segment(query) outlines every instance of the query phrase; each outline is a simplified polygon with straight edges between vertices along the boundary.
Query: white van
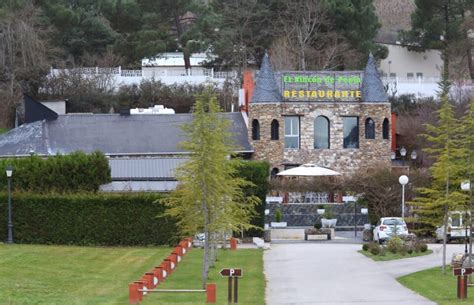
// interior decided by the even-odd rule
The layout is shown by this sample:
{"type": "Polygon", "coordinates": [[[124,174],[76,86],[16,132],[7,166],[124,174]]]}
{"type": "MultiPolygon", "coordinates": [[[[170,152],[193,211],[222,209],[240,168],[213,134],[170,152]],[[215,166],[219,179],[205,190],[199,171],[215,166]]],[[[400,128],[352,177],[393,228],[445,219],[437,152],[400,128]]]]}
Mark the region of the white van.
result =
{"type": "MultiPolygon", "coordinates": [[[[470,232],[469,228],[469,224],[470,218],[469,220],[470,213],[468,212],[466,220],[466,212],[460,211],[449,212],[448,227],[447,238],[447,242],[458,239],[463,239],[469,236],[470,232]]],[[[444,226],[442,225],[436,229],[436,242],[442,242],[443,240],[444,226]]]]}

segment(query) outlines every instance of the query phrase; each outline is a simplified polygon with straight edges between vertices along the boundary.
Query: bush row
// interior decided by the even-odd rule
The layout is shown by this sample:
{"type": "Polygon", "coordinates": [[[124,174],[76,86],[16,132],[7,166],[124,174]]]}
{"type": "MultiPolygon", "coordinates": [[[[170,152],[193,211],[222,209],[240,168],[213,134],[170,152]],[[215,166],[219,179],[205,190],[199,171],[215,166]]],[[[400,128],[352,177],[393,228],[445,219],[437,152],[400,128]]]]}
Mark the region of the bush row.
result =
{"type": "MultiPolygon", "coordinates": [[[[122,246],[175,244],[179,239],[176,229],[174,220],[167,217],[160,217],[165,212],[165,207],[159,201],[161,195],[151,194],[88,194],[66,195],[51,194],[45,195],[37,195],[13,193],[13,229],[15,242],[20,243],[86,245],[105,246],[121,245],[122,246]]],[[[5,240],[7,235],[7,196],[3,192],[0,196],[0,226],[0,240],[5,240]]]]}
{"type": "Polygon", "coordinates": [[[13,172],[12,185],[13,189],[20,191],[29,191],[37,193],[60,192],[59,193],[84,191],[93,192],[97,191],[100,185],[107,183],[111,181],[111,175],[107,159],[102,152],[95,152],[90,154],[86,154],[81,152],[77,152],[67,155],[59,155],[47,158],[42,158],[37,156],[33,156],[25,158],[7,159],[0,160],[0,190],[6,190],[7,180],[5,169],[7,165],[13,165],[13,172]]]}
{"type": "Polygon", "coordinates": [[[372,242],[368,244],[364,244],[362,248],[364,252],[365,251],[369,251],[372,255],[385,255],[387,251],[391,253],[405,255],[410,255],[413,253],[425,252],[429,249],[425,243],[421,243],[415,240],[404,240],[396,235],[395,237],[391,238],[385,246],[381,245],[376,242],[372,242]]]}

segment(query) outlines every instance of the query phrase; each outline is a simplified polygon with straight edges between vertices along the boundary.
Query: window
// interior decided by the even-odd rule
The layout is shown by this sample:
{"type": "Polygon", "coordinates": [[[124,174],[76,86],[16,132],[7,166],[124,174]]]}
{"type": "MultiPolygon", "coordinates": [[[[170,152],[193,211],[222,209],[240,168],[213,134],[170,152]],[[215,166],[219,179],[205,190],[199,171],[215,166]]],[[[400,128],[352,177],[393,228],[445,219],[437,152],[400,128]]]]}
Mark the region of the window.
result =
{"type": "Polygon", "coordinates": [[[273,168],[271,171],[271,179],[275,179],[276,178],[278,173],[279,173],[279,169],[277,168],[273,168]]]}
{"type": "Polygon", "coordinates": [[[271,140],[279,140],[279,122],[277,120],[273,120],[271,123],[271,140]]]}
{"type": "Polygon", "coordinates": [[[423,73],[419,72],[416,73],[416,78],[418,79],[422,79],[423,77],[423,73]]]}
{"type": "Polygon", "coordinates": [[[299,147],[299,117],[295,116],[289,116],[285,117],[285,148],[294,148],[298,149],[299,147]]]}
{"type": "Polygon", "coordinates": [[[396,73],[390,73],[390,78],[395,78],[397,76],[396,73]]]}
{"type": "Polygon", "coordinates": [[[255,119],[252,122],[252,140],[260,140],[260,128],[259,121],[255,119]]]}
{"type": "Polygon", "coordinates": [[[407,78],[409,79],[413,79],[414,77],[414,73],[407,73],[407,78]]]}
{"type": "Polygon", "coordinates": [[[383,139],[389,139],[389,122],[387,118],[386,118],[383,120],[383,124],[382,129],[383,127],[382,133],[383,139]]]}
{"type": "Polygon", "coordinates": [[[358,122],[359,118],[357,117],[344,117],[343,120],[343,147],[346,148],[359,148],[359,131],[358,122]]]}
{"type": "Polygon", "coordinates": [[[375,139],[375,125],[374,121],[370,118],[367,118],[365,122],[365,138],[368,139],[375,139]]]}
{"type": "Polygon", "coordinates": [[[329,119],[326,117],[322,116],[318,116],[315,120],[314,127],[314,148],[317,149],[329,149],[330,147],[330,137],[329,132],[330,128],[329,123],[329,119]]]}

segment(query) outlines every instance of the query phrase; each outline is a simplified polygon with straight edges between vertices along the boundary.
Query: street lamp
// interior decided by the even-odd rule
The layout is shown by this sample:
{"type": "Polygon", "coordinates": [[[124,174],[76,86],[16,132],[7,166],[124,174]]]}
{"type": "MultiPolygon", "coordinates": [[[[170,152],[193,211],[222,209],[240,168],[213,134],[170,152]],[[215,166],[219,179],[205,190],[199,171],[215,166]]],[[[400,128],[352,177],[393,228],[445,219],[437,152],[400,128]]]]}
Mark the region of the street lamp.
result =
{"type": "Polygon", "coordinates": [[[8,226],[7,224],[8,230],[8,234],[7,243],[12,245],[13,241],[13,234],[12,229],[13,231],[12,216],[11,195],[11,182],[13,171],[13,167],[9,164],[6,168],[6,173],[8,184],[8,226]]]}
{"type": "MultiPolygon", "coordinates": [[[[470,218],[469,225],[469,262],[471,262],[472,248],[472,231],[471,233],[472,227],[472,222],[471,215],[469,215],[469,220],[470,218]]],[[[470,181],[463,181],[460,186],[463,191],[469,191],[471,196],[471,185],[470,181]]],[[[465,252],[467,255],[468,251],[467,246],[468,235],[467,224],[465,227],[465,252]]],[[[471,200],[469,197],[469,211],[471,212],[472,208],[471,204],[471,200]]],[[[468,209],[466,207],[465,217],[467,221],[468,218],[468,209]]],[[[464,225],[464,220],[463,223],[464,225]]]]}
{"type": "Polygon", "coordinates": [[[400,150],[400,154],[402,158],[403,162],[404,163],[402,163],[404,167],[405,165],[405,159],[407,152],[407,151],[403,146],[400,150]]]}
{"type": "Polygon", "coordinates": [[[401,213],[402,218],[404,218],[405,210],[405,185],[408,184],[409,180],[409,178],[405,175],[401,175],[399,178],[399,182],[402,186],[402,215],[401,213]]]}

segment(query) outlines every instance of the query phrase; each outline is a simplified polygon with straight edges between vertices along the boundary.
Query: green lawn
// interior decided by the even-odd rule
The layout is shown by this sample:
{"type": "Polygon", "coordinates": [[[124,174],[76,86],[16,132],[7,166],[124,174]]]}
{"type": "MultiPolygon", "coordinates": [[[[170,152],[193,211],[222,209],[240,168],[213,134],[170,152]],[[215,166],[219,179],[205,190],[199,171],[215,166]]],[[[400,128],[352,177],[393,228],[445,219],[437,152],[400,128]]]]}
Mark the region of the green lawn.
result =
{"type": "MultiPolygon", "coordinates": [[[[227,304],[227,278],[223,278],[218,274],[221,268],[233,267],[243,269],[243,276],[239,281],[239,304],[258,305],[264,305],[265,285],[265,281],[263,273],[263,254],[262,250],[256,250],[240,249],[236,251],[227,250],[218,252],[219,257],[215,267],[210,269],[209,276],[209,283],[217,283],[217,304],[227,304]]],[[[193,249],[184,258],[182,262],[174,273],[160,285],[156,288],[183,289],[200,289],[200,283],[201,265],[203,250],[193,249]]],[[[204,293],[158,293],[160,292],[145,296],[143,304],[149,305],[154,304],[166,305],[169,304],[205,304],[205,297],[204,293]]]]}
{"type": "MultiPolygon", "coordinates": [[[[171,248],[161,247],[139,248],[105,248],[62,246],[16,245],[0,244],[0,304],[49,304],[128,304],[128,283],[140,278],[142,274],[158,264],[171,252],[171,248]]],[[[226,281],[217,275],[221,267],[240,267],[244,269],[244,276],[240,282],[239,304],[264,304],[264,293],[265,285],[263,273],[262,250],[239,250],[237,251],[220,251],[218,265],[210,271],[210,282],[218,283],[218,304],[226,304],[226,281]]],[[[192,249],[175,271],[159,288],[200,288],[200,273],[202,250],[192,249]]],[[[205,304],[205,294],[165,295],[154,294],[145,297],[143,304],[193,304],[205,304]]]]}
{"type": "Polygon", "coordinates": [[[9,130],[5,128],[0,128],[0,134],[5,133],[9,130]]]}
{"type": "Polygon", "coordinates": [[[397,253],[395,254],[388,251],[383,255],[374,255],[368,251],[359,250],[358,252],[374,260],[375,261],[388,261],[392,260],[408,258],[427,255],[428,255],[434,252],[432,250],[428,250],[425,252],[413,252],[412,254],[408,254],[404,255],[397,253]]]}
{"type": "Polygon", "coordinates": [[[0,304],[128,304],[128,283],[139,278],[142,274],[161,262],[170,252],[170,248],[102,248],[63,246],[10,245],[0,244],[0,304]]]}
{"type": "Polygon", "coordinates": [[[440,305],[463,304],[472,304],[474,300],[474,288],[468,288],[468,301],[462,301],[457,299],[457,278],[453,276],[450,268],[447,269],[446,275],[441,274],[440,267],[429,269],[418,272],[399,278],[398,281],[403,285],[413,290],[440,305]]]}

